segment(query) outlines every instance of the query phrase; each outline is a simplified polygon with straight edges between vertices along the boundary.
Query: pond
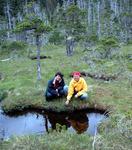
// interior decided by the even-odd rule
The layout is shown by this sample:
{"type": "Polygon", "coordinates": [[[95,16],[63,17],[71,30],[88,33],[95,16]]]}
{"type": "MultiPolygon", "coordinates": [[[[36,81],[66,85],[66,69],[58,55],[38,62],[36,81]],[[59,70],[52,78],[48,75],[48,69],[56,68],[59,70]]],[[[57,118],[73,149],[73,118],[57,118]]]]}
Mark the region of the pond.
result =
{"type": "Polygon", "coordinates": [[[57,129],[61,130],[62,126],[63,126],[68,130],[71,132],[75,132],[79,134],[82,133],[87,132],[88,134],[93,136],[94,134],[98,132],[97,129],[98,125],[104,120],[106,119],[106,116],[102,114],[93,112],[81,112],[65,113],[45,112],[44,111],[38,112],[33,112],[29,111],[9,116],[4,114],[1,109],[0,111],[0,139],[3,140],[7,139],[14,135],[21,136],[19,135],[36,134],[43,134],[48,132],[52,130],[57,128],[57,129]]]}

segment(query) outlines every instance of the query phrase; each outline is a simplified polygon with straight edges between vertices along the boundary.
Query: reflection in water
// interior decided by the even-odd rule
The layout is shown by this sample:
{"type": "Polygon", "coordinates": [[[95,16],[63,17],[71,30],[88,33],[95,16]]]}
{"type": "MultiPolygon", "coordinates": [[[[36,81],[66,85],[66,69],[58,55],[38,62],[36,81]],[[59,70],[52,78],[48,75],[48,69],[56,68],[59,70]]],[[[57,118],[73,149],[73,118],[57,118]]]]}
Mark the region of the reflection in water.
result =
{"type": "Polygon", "coordinates": [[[62,127],[63,126],[64,126],[71,132],[75,132],[79,134],[85,132],[86,132],[91,135],[95,135],[94,134],[97,129],[98,122],[99,124],[104,118],[105,120],[105,116],[98,113],[80,113],[80,112],[68,114],[64,113],[40,113],[31,113],[21,114],[21,116],[7,116],[0,112],[0,136],[1,140],[3,138],[5,139],[13,135],[19,135],[32,134],[36,133],[37,134],[41,134],[47,132],[49,132],[49,129],[57,129],[57,131],[61,131],[62,127]],[[57,126],[57,124],[60,124],[60,126],[57,126]],[[56,128],[59,127],[59,130],[56,128]]]}
{"type": "Polygon", "coordinates": [[[26,114],[21,116],[15,117],[17,116],[13,117],[14,116],[10,117],[2,114],[0,116],[0,135],[1,133],[0,137],[4,136],[2,137],[4,138],[8,138],[12,135],[23,135],[28,134],[39,133],[44,132],[43,121],[43,116],[39,115],[38,116],[35,114],[28,113],[26,114]],[[3,133],[5,134],[2,134],[3,133]]]}
{"type": "Polygon", "coordinates": [[[49,113],[47,114],[46,115],[48,120],[50,124],[52,129],[56,129],[57,124],[61,124],[59,125],[64,126],[64,124],[66,128],[70,127],[70,124],[66,118],[67,118],[67,115],[65,114],[61,114],[49,113]]]}
{"type": "Polygon", "coordinates": [[[75,131],[76,129],[76,132],[80,134],[81,133],[85,132],[87,130],[89,122],[88,123],[88,118],[86,113],[79,113],[77,114],[73,113],[69,115],[64,114],[60,115],[62,114],[58,114],[48,113],[47,116],[47,118],[50,124],[51,124],[51,128],[54,129],[56,129],[56,125],[58,128],[57,124],[61,124],[59,125],[64,126],[65,124],[66,129],[70,127],[72,127],[75,131]]]}
{"type": "Polygon", "coordinates": [[[87,129],[89,125],[89,121],[86,113],[79,113],[81,114],[76,114],[78,115],[72,114],[71,117],[70,115],[68,119],[71,125],[76,131],[78,134],[82,133],[86,131],[87,131],[87,129]]]}
{"type": "Polygon", "coordinates": [[[95,131],[97,134],[97,128],[100,123],[105,119],[106,119],[106,116],[98,113],[90,113],[88,114],[89,120],[89,126],[87,132],[91,135],[95,135],[95,131]]]}

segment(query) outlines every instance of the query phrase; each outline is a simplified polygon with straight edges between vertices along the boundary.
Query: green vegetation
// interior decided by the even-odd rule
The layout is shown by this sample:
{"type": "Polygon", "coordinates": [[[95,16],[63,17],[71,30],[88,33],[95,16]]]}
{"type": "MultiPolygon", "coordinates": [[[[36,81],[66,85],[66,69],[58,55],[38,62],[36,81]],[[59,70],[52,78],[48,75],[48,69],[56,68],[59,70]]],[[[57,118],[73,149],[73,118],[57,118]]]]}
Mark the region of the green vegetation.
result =
{"type": "MultiPolygon", "coordinates": [[[[91,51],[83,51],[80,46],[76,47],[75,50],[74,55],[68,58],[65,53],[65,47],[61,45],[59,46],[49,44],[41,48],[41,55],[51,56],[51,59],[42,59],[41,62],[42,73],[42,77],[41,81],[37,82],[36,77],[36,60],[32,60],[26,56],[28,54],[21,55],[19,58],[15,57],[7,61],[0,61],[0,72],[3,76],[0,82],[1,95],[2,99],[1,105],[5,112],[16,110],[20,111],[26,108],[43,108],[50,109],[58,111],[65,111],[73,110],[77,108],[91,107],[100,108],[109,108],[111,115],[110,119],[104,123],[100,127],[100,134],[96,138],[94,148],[98,150],[113,149],[119,149],[122,147],[127,150],[131,149],[131,136],[127,134],[129,134],[131,130],[132,104],[131,106],[132,90],[132,84],[131,71],[130,69],[131,65],[131,61],[126,56],[131,54],[132,45],[121,46],[119,50],[118,57],[112,57],[111,59],[99,58],[94,57],[90,58],[88,56],[91,51]],[[89,77],[85,77],[90,89],[89,93],[90,97],[88,102],[84,102],[72,100],[69,107],[65,107],[64,103],[66,99],[64,98],[56,100],[53,102],[46,102],[44,97],[44,93],[48,80],[59,70],[63,72],[66,84],[71,80],[70,73],[75,70],[88,72],[96,74],[117,75],[117,79],[110,81],[96,80],[89,77]],[[86,60],[86,56],[94,63],[93,68],[86,60]],[[7,93],[3,97],[4,93],[7,93]]],[[[85,134],[78,135],[71,133],[66,132],[68,131],[64,131],[60,133],[55,132],[41,136],[36,136],[36,135],[20,137],[15,137],[8,141],[0,143],[0,149],[28,149],[30,148],[34,150],[37,146],[38,149],[58,149],[62,150],[71,149],[92,149],[93,138],[85,134]]],[[[36,54],[35,47],[30,47],[27,49],[32,49],[32,54],[35,55],[36,54]]],[[[9,55],[5,54],[7,58],[10,57],[11,53],[9,55]]],[[[5,56],[3,55],[0,59],[5,56]]]]}
{"type": "Polygon", "coordinates": [[[54,132],[44,136],[28,136],[17,138],[17,137],[12,139],[8,142],[5,142],[1,145],[2,149],[0,150],[8,149],[12,150],[15,149],[21,150],[19,149],[26,150],[31,149],[33,150],[37,149],[41,150],[43,149],[52,150],[50,149],[59,150],[65,150],[86,149],[90,149],[91,147],[91,145],[85,143],[90,143],[92,142],[86,134],[84,135],[76,135],[78,134],[69,133],[65,131],[64,131],[60,133],[56,132],[54,132]]]}
{"type": "Polygon", "coordinates": [[[82,134],[71,133],[63,129],[61,132],[53,131],[51,133],[43,135],[43,136],[30,135],[30,136],[13,137],[8,141],[0,142],[0,149],[3,150],[15,150],[13,149],[22,150],[30,150],[28,149],[34,150],[38,149],[39,150],[45,149],[50,150],[74,150],[78,149],[83,150],[93,150],[91,149],[100,150],[107,150],[105,149],[114,150],[121,150],[119,149],[127,150],[131,150],[132,146],[131,144],[131,140],[132,120],[128,120],[124,115],[118,114],[111,117],[106,121],[101,124],[100,129],[100,134],[96,135],[96,137],[95,138],[91,137],[87,134],[86,133],[82,134]]]}
{"type": "Polygon", "coordinates": [[[89,107],[101,109],[108,109],[111,115],[109,120],[100,126],[100,133],[96,138],[95,142],[92,146],[93,139],[86,134],[78,135],[66,132],[58,133],[54,132],[43,136],[35,136],[15,137],[8,141],[0,142],[0,149],[5,150],[12,149],[58,149],[62,150],[71,149],[90,149],[102,150],[108,149],[117,150],[121,149],[126,150],[132,149],[131,141],[132,104],[132,55],[131,22],[131,0],[121,1],[80,0],[66,1],[68,0],[36,0],[22,0],[0,0],[0,84],[0,105],[6,113],[16,110],[21,111],[26,108],[52,109],[60,112],[89,107]],[[57,71],[61,71],[64,75],[66,84],[69,84],[71,79],[70,74],[73,71],[79,71],[92,74],[96,79],[87,76],[85,78],[89,86],[89,101],[85,102],[74,100],[73,99],[67,108],[64,104],[66,99],[65,97],[54,101],[55,102],[46,102],[44,95],[48,80],[53,77],[57,71]],[[70,48],[74,49],[73,56],[66,55],[66,49],[65,45],[68,36],[73,38],[74,40],[69,47],[70,48]],[[97,79],[96,77],[103,77],[112,75],[113,79],[105,81],[97,79]],[[51,56],[51,59],[40,59],[40,56],[51,56]],[[31,56],[36,56],[38,60],[31,60],[31,56]]]}
{"type": "MultiPolygon", "coordinates": [[[[106,106],[110,106],[117,111],[122,111],[126,113],[130,111],[131,101],[130,102],[131,96],[131,85],[132,83],[130,74],[131,74],[129,69],[131,65],[131,62],[127,61],[127,58],[123,61],[114,59],[107,61],[103,59],[94,62],[96,67],[93,68],[83,60],[86,54],[85,52],[81,52],[79,47],[76,48],[74,56],[70,57],[70,58],[65,55],[65,48],[61,46],[47,45],[41,49],[41,55],[51,56],[51,59],[41,59],[42,73],[42,80],[39,82],[36,81],[36,61],[30,59],[26,57],[14,58],[8,61],[1,62],[0,65],[1,71],[0,71],[3,75],[3,79],[1,80],[0,89],[7,92],[8,96],[3,100],[2,105],[3,109],[7,112],[16,109],[18,110],[26,107],[45,108],[51,107],[58,111],[68,109],[64,104],[65,98],[50,103],[46,102],[44,96],[44,92],[46,88],[48,80],[53,77],[55,73],[59,70],[63,72],[65,76],[65,81],[67,85],[71,79],[69,76],[71,72],[75,70],[89,72],[97,74],[117,75],[117,79],[114,81],[105,82],[107,81],[96,80],[85,76],[85,78],[88,84],[93,89],[89,91],[90,99],[87,105],[91,108],[94,104],[106,106]]],[[[127,46],[123,46],[119,53],[124,53],[125,49],[129,49],[128,52],[129,54],[131,47],[131,45],[127,46]]],[[[69,108],[73,109],[79,106],[74,99],[69,107],[69,108]]],[[[35,49],[32,49],[32,54],[36,54],[35,49]]],[[[85,103],[79,102],[79,105],[85,103]]]]}
{"type": "Polygon", "coordinates": [[[0,89],[0,102],[7,97],[7,92],[2,89],[1,91],[0,89]]]}
{"type": "Polygon", "coordinates": [[[16,50],[17,51],[23,50],[26,46],[26,43],[18,41],[14,41],[12,42],[8,41],[1,44],[1,49],[6,51],[7,49],[8,53],[10,51],[11,52],[16,50]]]}
{"type": "Polygon", "coordinates": [[[60,34],[62,33],[56,30],[54,30],[51,34],[49,40],[49,42],[54,44],[57,45],[62,44],[60,43],[64,42],[64,35],[60,34]]]}

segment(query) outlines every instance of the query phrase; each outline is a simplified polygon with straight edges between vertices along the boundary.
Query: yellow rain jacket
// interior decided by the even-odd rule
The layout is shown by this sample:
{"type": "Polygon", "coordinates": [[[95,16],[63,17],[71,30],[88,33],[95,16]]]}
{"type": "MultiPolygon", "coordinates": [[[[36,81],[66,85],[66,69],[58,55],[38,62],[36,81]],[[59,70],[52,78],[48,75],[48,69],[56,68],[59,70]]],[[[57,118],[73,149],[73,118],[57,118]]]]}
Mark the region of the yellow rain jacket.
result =
{"type": "Polygon", "coordinates": [[[77,96],[80,96],[84,93],[88,91],[88,87],[86,82],[81,76],[78,82],[73,79],[71,80],[68,90],[68,94],[67,99],[69,99],[70,100],[74,93],[75,91],[77,94],[77,96]]]}

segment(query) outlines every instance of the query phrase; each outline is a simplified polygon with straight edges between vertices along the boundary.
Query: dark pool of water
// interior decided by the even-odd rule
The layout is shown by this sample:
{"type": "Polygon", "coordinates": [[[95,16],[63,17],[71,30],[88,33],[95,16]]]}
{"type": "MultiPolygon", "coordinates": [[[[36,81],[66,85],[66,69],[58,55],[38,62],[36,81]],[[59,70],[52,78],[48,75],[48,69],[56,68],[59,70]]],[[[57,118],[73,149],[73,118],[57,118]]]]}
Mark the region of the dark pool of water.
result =
{"type": "MultiPolygon", "coordinates": [[[[81,133],[86,132],[91,135],[93,135],[98,132],[97,129],[99,123],[106,119],[106,116],[102,115],[103,114],[95,113],[79,112],[68,114],[50,113],[52,112],[48,113],[42,112],[44,113],[32,112],[27,112],[24,114],[23,114],[16,116],[8,116],[3,113],[1,109],[0,112],[0,139],[7,139],[14,135],[18,135],[37,134],[43,134],[52,130],[52,129],[56,129],[56,124],[65,125],[66,128],[71,132],[81,133]]],[[[61,127],[58,128],[61,130],[61,127]]]]}

